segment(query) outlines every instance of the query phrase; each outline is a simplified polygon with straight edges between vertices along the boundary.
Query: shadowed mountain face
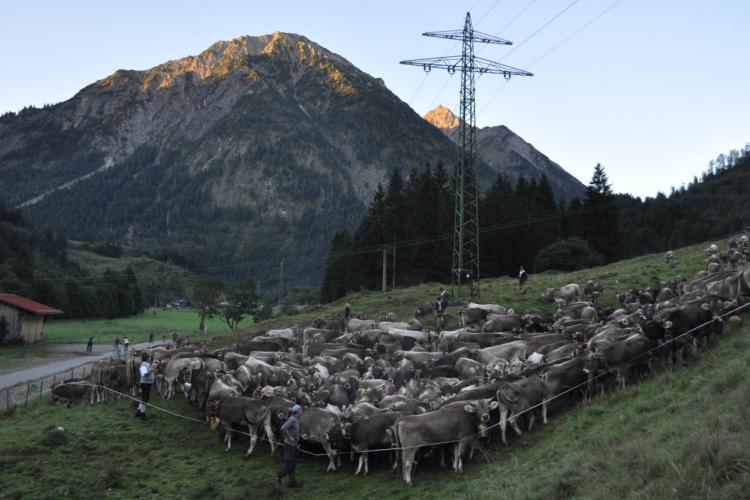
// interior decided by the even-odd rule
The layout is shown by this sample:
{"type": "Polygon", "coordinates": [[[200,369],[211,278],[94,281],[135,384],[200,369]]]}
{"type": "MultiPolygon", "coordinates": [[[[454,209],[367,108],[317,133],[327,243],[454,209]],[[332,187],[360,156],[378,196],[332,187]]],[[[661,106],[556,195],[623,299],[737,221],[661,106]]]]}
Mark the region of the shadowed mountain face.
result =
{"type": "MultiPolygon", "coordinates": [[[[581,197],[585,196],[585,186],[577,179],[506,127],[502,125],[477,129],[477,153],[479,160],[496,173],[501,173],[514,181],[522,175],[528,178],[538,178],[546,174],[556,198],[568,201],[577,196],[581,197]]],[[[424,119],[439,129],[454,142],[458,143],[460,119],[447,108],[441,105],[424,115],[424,119]]]]}
{"type": "MultiPolygon", "coordinates": [[[[277,33],[216,43],[200,54],[173,61],[143,71],[121,70],[84,88],[70,100],[42,109],[29,109],[0,118],[0,195],[8,205],[24,207],[36,224],[57,230],[74,239],[123,240],[148,247],[168,246],[211,271],[238,279],[247,276],[259,277],[264,290],[276,285],[280,262],[285,261],[286,284],[317,284],[333,233],[358,224],[375,189],[395,168],[404,172],[442,161],[450,169],[457,155],[455,145],[387,89],[382,80],[371,77],[342,58],[300,35],[277,33]]],[[[482,165],[479,178],[489,179],[489,170],[482,165]]]]}

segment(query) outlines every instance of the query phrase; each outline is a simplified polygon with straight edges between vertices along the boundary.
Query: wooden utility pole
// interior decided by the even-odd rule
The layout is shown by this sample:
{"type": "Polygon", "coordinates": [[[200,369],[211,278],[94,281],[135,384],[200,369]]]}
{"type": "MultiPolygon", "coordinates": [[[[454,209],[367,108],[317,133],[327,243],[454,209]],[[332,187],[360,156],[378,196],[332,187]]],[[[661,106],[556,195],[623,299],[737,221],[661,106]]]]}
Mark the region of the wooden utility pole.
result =
{"type": "Polygon", "coordinates": [[[382,249],[383,254],[382,275],[382,291],[386,291],[387,287],[387,246],[383,246],[382,249]]]}
{"type": "Polygon", "coordinates": [[[391,284],[392,289],[395,289],[396,277],[396,247],[395,242],[392,248],[392,255],[393,257],[391,275],[392,273],[392,286],[391,284]]]}

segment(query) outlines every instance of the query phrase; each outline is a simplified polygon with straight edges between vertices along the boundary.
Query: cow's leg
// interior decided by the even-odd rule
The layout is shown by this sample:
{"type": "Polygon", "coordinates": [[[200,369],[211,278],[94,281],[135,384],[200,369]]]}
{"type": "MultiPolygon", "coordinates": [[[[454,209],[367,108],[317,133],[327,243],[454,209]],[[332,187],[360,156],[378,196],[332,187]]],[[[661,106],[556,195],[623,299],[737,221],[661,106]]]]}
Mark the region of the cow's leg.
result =
{"type": "Polygon", "coordinates": [[[543,423],[546,424],[548,423],[547,416],[547,402],[546,400],[542,402],[542,411],[543,423]]]}
{"type": "Polygon", "coordinates": [[[325,441],[322,446],[329,459],[329,464],[326,471],[329,472],[336,470],[335,456],[329,442],[325,441]]]}
{"type": "Polygon", "coordinates": [[[276,448],[275,440],[275,436],[274,436],[271,424],[271,417],[270,410],[264,421],[264,427],[267,438],[270,444],[272,456],[275,452],[275,446],[276,448]]]}
{"type": "Polygon", "coordinates": [[[391,470],[391,472],[395,472],[397,470],[399,463],[399,451],[397,450],[393,450],[394,457],[393,458],[393,464],[391,470]]]}
{"type": "Polygon", "coordinates": [[[248,424],[248,431],[250,435],[250,445],[245,455],[247,457],[251,455],[256,444],[257,440],[257,425],[248,424]]]}
{"type": "Polygon", "coordinates": [[[364,457],[364,475],[366,476],[369,472],[369,452],[365,451],[362,456],[364,457]]]}
{"type": "Polygon", "coordinates": [[[462,464],[462,456],[464,452],[467,442],[466,440],[459,440],[456,444],[454,448],[455,458],[454,456],[454,461],[456,465],[455,471],[459,473],[463,473],[462,464]]]}
{"type": "Polygon", "coordinates": [[[364,461],[364,454],[360,452],[358,462],[358,466],[355,472],[355,475],[359,475],[360,471],[363,469],[364,461]]]}
{"type": "Polygon", "coordinates": [[[507,417],[509,412],[507,408],[501,405],[499,408],[500,421],[501,435],[503,444],[507,446],[506,432],[507,426],[507,417]]]}
{"type": "Polygon", "coordinates": [[[509,422],[519,437],[520,436],[522,435],[522,431],[518,425],[517,420],[518,419],[517,415],[516,415],[509,417],[509,422]]]}
{"type": "Polygon", "coordinates": [[[412,448],[402,450],[402,460],[403,476],[405,481],[408,486],[412,486],[412,470],[414,462],[414,459],[418,449],[416,446],[412,448]]]}
{"type": "Polygon", "coordinates": [[[226,427],[225,434],[225,438],[227,443],[226,452],[230,451],[231,447],[232,436],[233,430],[231,425],[227,426],[226,427]]]}
{"type": "Polygon", "coordinates": [[[532,428],[535,421],[535,414],[533,409],[528,415],[528,429],[526,430],[530,431],[532,428]]]}

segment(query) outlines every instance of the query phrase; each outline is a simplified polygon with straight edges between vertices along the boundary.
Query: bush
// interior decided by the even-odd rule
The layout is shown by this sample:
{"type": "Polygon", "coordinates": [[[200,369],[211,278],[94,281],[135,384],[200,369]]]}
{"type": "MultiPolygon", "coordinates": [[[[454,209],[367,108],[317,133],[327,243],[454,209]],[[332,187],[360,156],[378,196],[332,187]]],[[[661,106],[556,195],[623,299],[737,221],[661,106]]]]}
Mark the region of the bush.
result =
{"type": "Polygon", "coordinates": [[[547,270],[572,271],[601,265],[605,262],[603,256],[593,250],[587,241],[578,237],[572,237],[565,239],[559,240],[547,246],[538,253],[534,265],[534,271],[539,272],[547,270]]]}

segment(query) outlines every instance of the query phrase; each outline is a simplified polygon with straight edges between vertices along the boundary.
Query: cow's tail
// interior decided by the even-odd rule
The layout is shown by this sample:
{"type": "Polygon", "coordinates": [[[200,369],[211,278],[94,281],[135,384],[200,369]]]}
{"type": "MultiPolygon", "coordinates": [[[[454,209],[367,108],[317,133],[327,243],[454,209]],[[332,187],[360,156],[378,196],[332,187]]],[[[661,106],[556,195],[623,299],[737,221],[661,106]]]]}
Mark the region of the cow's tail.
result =
{"type": "Polygon", "coordinates": [[[397,420],[394,424],[386,429],[386,433],[390,432],[392,435],[392,441],[391,447],[393,448],[396,455],[396,461],[398,462],[399,457],[402,457],[401,442],[398,429],[399,422],[397,420]]]}

